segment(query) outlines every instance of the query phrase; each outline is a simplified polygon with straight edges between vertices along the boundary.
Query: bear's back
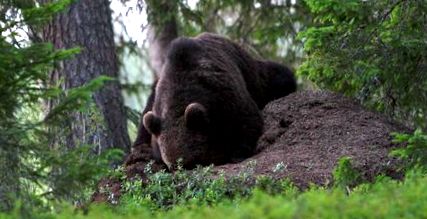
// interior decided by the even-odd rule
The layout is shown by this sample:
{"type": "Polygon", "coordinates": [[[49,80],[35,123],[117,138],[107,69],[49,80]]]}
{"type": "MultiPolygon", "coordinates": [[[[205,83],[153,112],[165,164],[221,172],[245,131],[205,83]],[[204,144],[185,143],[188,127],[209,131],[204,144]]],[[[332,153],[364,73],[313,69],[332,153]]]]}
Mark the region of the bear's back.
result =
{"type": "Polygon", "coordinates": [[[171,43],[167,56],[165,67],[162,74],[165,75],[160,78],[159,84],[160,90],[173,90],[173,92],[165,92],[172,98],[174,98],[173,102],[180,102],[176,104],[185,104],[197,101],[215,107],[217,100],[221,101],[226,100],[242,102],[243,101],[242,105],[246,105],[253,101],[246,87],[245,81],[240,71],[238,64],[240,58],[234,48],[227,43],[222,42],[225,40],[212,34],[203,34],[194,38],[178,38],[171,43]]]}

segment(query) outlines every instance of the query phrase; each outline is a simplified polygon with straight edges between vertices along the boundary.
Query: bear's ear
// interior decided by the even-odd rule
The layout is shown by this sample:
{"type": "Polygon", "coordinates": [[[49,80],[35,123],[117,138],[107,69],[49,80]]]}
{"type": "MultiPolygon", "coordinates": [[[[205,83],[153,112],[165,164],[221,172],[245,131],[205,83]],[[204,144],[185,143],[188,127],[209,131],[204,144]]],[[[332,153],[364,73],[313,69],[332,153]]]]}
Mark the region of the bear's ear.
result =
{"type": "Polygon", "coordinates": [[[191,103],[186,107],[184,116],[185,116],[186,127],[191,130],[201,131],[205,129],[209,123],[208,118],[207,111],[205,107],[199,103],[191,103]]]}
{"type": "Polygon", "coordinates": [[[159,117],[155,116],[153,112],[151,111],[150,111],[146,113],[143,118],[143,124],[144,126],[150,134],[159,135],[161,130],[161,120],[159,117]]]}

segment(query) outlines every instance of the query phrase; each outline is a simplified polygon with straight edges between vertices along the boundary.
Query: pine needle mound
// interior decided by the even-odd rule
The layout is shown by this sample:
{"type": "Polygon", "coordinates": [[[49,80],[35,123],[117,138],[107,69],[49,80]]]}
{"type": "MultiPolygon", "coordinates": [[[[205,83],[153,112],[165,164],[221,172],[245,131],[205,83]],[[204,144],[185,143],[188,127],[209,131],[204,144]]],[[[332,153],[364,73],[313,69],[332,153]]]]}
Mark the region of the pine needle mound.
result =
{"type": "MultiPolygon", "coordinates": [[[[363,180],[372,180],[378,173],[397,178],[402,176],[397,170],[398,160],[389,156],[391,150],[402,145],[392,142],[391,132],[409,132],[408,128],[398,124],[377,113],[365,109],[354,101],[341,95],[326,91],[300,91],[283,98],[275,100],[267,105],[263,111],[264,123],[264,133],[258,141],[257,154],[239,163],[227,164],[214,167],[214,172],[223,172],[227,175],[236,175],[245,171],[249,168],[254,169],[253,176],[265,175],[277,178],[289,178],[296,186],[305,187],[312,183],[320,185],[328,185],[332,180],[332,173],[339,159],[343,157],[349,157],[355,169],[360,172],[363,180]]],[[[137,174],[143,176],[144,167],[149,161],[148,149],[146,154],[134,154],[130,156],[140,157],[139,162],[133,163],[126,168],[129,175],[137,174]]],[[[155,165],[153,170],[160,170],[161,166],[155,165]]]]}
{"type": "Polygon", "coordinates": [[[350,157],[353,165],[362,175],[364,180],[372,180],[378,173],[394,177],[401,177],[397,170],[397,160],[389,156],[390,151],[394,148],[401,146],[392,142],[391,132],[408,132],[409,130],[403,126],[393,122],[381,115],[365,109],[354,101],[341,95],[326,91],[301,91],[269,103],[262,112],[265,120],[264,133],[258,143],[258,154],[240,163],[223,165],[215,168],[230,174],[238,173],[250,163],[256,162],[255,175],[267,175],[282,178],[290,178],[296,185],[304,187],[312,183],[320,185],[330,184],[332,177],[332,172],[336,166],[338,160],[343,157],[350,157]]]}

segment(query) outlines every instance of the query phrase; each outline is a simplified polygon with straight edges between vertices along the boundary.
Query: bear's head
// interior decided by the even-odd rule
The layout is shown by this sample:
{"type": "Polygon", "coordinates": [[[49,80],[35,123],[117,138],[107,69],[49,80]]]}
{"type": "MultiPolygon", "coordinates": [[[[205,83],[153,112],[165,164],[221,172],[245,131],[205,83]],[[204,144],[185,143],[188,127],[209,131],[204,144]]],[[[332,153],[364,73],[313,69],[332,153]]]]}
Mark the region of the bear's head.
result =
{"type": "Polygon", "coordinates": [[[210,123],[208,111],[202,104],[195,102],[186,106],[183,115],[176,119],[172,120],[158,116],[152,110],[146,113],[143,118],[143,124],[152,135],[152,143],[154,146],[159,148],[162,159],[169,168],[173,169],[180,158],[183,166],[186,168],[192,168],[196,164],[209,164],[209,162],[215,162],[213,158],[209,154],[209,141],[210,123]]]}

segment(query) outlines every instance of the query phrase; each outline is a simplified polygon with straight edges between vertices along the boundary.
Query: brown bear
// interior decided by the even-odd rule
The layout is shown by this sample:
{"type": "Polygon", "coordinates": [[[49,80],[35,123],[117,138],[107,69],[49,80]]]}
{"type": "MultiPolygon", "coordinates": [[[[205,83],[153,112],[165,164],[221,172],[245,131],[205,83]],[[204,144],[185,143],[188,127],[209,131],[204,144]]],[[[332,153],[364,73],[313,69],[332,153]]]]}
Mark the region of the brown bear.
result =
{"type": "Polygon", "coordinates": [[[260,111],[269,101],[282,97],[296,90],[296,84],[293,74],[287,67],[274,62],[261,60],[254,58],[240,46],[221,36],[208,33],[204,33],[194,38],[177,38],[170,44],[165,64],[146,107],[143,118],[143,125],[140,125],[137,139],[134,145],[140,145],[150,140],[154,158],[163,161],[169,168],[173,168],[178,159],[182,158],[182,165],[186,168],[191,168],[197,165],[220,164],[240,160],[251,156],[254,152],[257,141],[263,130],[263,121],[260,111]]]}

